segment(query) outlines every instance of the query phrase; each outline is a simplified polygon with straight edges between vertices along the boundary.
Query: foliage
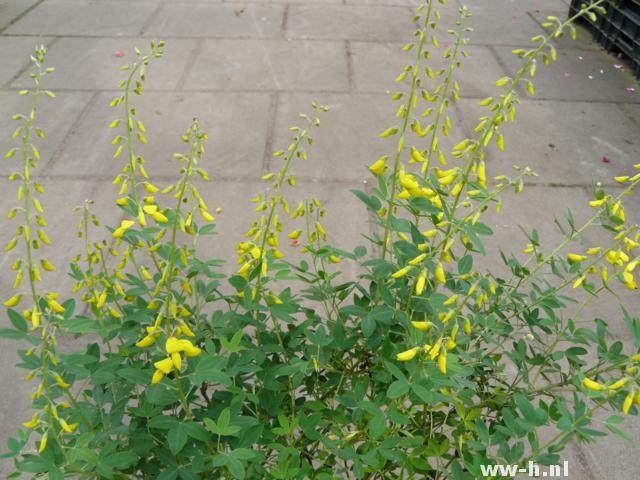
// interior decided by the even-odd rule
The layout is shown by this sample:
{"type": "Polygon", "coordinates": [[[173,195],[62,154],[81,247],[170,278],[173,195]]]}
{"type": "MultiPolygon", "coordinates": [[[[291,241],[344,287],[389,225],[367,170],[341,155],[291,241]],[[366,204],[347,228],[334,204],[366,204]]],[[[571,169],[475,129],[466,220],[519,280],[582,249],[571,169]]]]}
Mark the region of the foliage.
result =
{"type": "MultiPolygon", "coordinates": [[[[380,134],[392,141],[391,152],[369,165],[375,184],[371,192],[353,191],[374,217],[378,233],[350,252],[330,246],[322,223],[327,213],[316,198],[290,207],[286,194],[296,183],[291,167],[306,155],[324,107],[313,104],[313,116],[302,115],[289,147],[274,154],[282,161],[280,169],[262,178],[270,187],[253,198],[257,218],[237,247],[238,271],[229,277],[221,272],[222,260],[199,258],[196,246],[202,237],[214,234],[214,216],[197,190],[198,178],[208,180],[202,166],[207,138],[196,118],[183,135],[185,151],[175,155],[181,178],[164,188],[153,185],[137,146],[148,141],[132,100],[143,92],[146,65],[162,56],[163,42],[154,43],[125,69],[120,94],[111,103],[120,116],[108,126],[115,131],[113,159],[125,159],[114,182],[120,189],[116,203],[126,217],[119,226],[109,227],[103,242],[90,243],[89,230],[101,225],[88,203],[80,211],[84,250],[70,266],[76,292],[39,292],[40,275],[55,268],[40,252],[49,242],[39,193],[44,189],[32,176],[40,156],[33,138],[45,136],[35,125],[39,97],[55,95],[43,89],[45,48],[36,49],[33,59],[35,88],[19,92],[34,99],[30,114],[14,116],[21,143],[5,155],[23,160],[21,170],[9,176],[16,182],[19,205],[7,215],[20,225],[4,251],[21,248],[25,258],[14,263],[16,295],[4,302],[13,327],[0,333],[30,345],[19,351],[22,366],[36,386],[32,397],[33,417],[7,445],[17,471],[10,478],[200,479],[479,478],[481,464],[557,463],[569,439],[591,440],[608,430],[620,434],[621,413],[638,412],[638,356],[608,338],[606,321],[582,322],[586,304],[618,287],[636,289],[638,230],[625,217],[623,199],[640,181],[640,173],[615,179],[626,187],[618,195],[595,189],[592,217],[581,227],[570,216],[561,224],[564,240],[552,249],[541,245],[536,230],[527,233],[526,262],[503,255],[509,278],[474,270],[474,262],[493,231],[480,219],[489,206],[500,210],[502,193],[522,191],[529,169],[487,178],[484,151],[492,142],[504,150],[503,123],[514,120],[521,85],[532,95],[536,64],[556,60],[551,40],[573,30],[571,23],[548,17],[549,35],[534,38],[535,48],[513,52],[523,60],[517,75],[496,81],[503,93],[480,102],[486,109],[471,138],[462,139],[447,153],[439,140],[451,131],[450,110],[460,91],[454,76],[465,57],[468,11],[463,8],[453,31],[438,26],[437,5],[429,0],[417,10],[415,40],[403,48],[415,60],[398,75],[397,123],[380,134]],[[607,245],[565,254],[569,246],[594,227],[610,237],[607,245]],[[429,67],[430,50],[445,35],[453,35],[452,46],[444,51],[445,68],[435,71],[429,67]],[[63,334],[86,338],[86,349],[62,353],[55,339],[63,334]],[[280,244],[285,241],[301,246],[305,260],[289,261],[280,244]],[[348,263],[358,265],[357,279],[339,281],[340,267],[348,263]],[[572,316],[564,308],[584,291],[587,298],[572,316]],[[290,217],[301,226],[285,234],[283,219],[290,217]],[[602,423],[595,418],[600,409],[610,413],[602,423]]],[[[639,319],[623,310],[622,316],[640,347],[639,319]]],[[[579,14],[601,13],[597,2],[586,6],[579,14]]]]}

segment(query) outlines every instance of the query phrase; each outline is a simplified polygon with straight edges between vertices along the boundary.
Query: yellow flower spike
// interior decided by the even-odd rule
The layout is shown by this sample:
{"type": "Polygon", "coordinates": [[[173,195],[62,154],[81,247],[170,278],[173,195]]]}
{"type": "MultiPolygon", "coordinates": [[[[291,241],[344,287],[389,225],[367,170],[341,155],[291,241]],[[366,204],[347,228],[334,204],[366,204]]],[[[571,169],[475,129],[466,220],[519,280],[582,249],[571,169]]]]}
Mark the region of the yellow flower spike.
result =
{"type": "Polygon", "coordinates": [[[455,310],[451,309],[452,310],[448,310],[446,314],[442,317],[441,322],[444,324],[448,323],[453,317],[455,314],[455,310]]]}
{"type": "Polygon", "coordinates": [[[111,315],[115,318],[122,318],[122,315],[116,310],[112,307],[109,307],[108,310],[111,315]]]}
{"type": "Polygon", "coordinates": [[[438,181],[441,186],[446,186],[451,184],[457,177],[457,173],[454,173],[441,178],[438,178],[438,181]]]}
{"type": "Polygon", "coordinates": [[[11,308],[16,306],[20,303],[22,296],[23,295],[19,294],[13,296],[5,301],[3,304],[6,307],[11,308]]]}
{"type": "Polygon", "coordinates": [[[146,205],[144,206],[143,207],[143,211],[148,214],[152,215],[154,213],[158,210],[158,206],[156,205],[146,205]]]}
{"type": "Polygon", "coordinates": [[[332,255],[328,257],[329,262],[335,264],[340,262],[341,261],[340,257],[339,257],[335,255],[332,255]]]}
{"type": "Polygon", "coordinates": [[[271,180],[274,176],[274,173],[270,173],[263,175],[261,178],[262,180],[267,181],[271,180]]]}
{"type": "Polygon", "coordinates": [[[408,266],[407,266],[400,269],[392,274],[391,275],[392,278],[397,279],[403,277],[409,273],[412,269],[414,267],[408,266]]]}
{"type": "Polygon", "coordinates": [[[615,181],[622,184],[626,183],[629,179],[631,177],[627,176],[617,176],[613,178],[615,181]]]}
{"type": "Polygon", "coordinates": [[[466,334],[471,334],[472,328],[470,320],[467,317],[464,321],[463,325],[463,329],[466,334]]]}
{"type": "Polygon", "coordinates": [[[30,429],[34,428],[38,425],[39,421],[39,414],[35,413],[29,422],[25,422],[21,425],[26,428],[30,428],[30,429]]]}
{"type": "Polygon", "coordinates": [[[427,331],[433,327],[433,323],[429,321],[411,321],[411,325],[418,330],[423,331],[427,331]]]}
{"type": "Polygon", "coordinates": [[[589,390],[594,391],[601,391],[607,388],[603,385],[595,381],[585,377],[582,381],[583,386],[589,390]]]}
{"type": "Polygon", "coordinates": [[[409,191],[405,189],[403,189],[396,197],[396,198],[401,199],[406,199],[410,198],[411,195],[409,191]]]}
{"type": "Polygon", "coordinates": [[[301,229],[297,229],[288,234],[288,238],[293,239],[298,239],[300,236],[302,232],[302,230],[301,229]]]}
{"type": "Polygon", "coordinates": [[[371,165],[368,167],[371,172],[376,176],[379,176],[384,175],[385,172],[387,167],[387,156],[382,156],[371,165]]]}
{"type": "Polygon", "coordinates": [[[629,251],[635,248],[638,248],[640,245],[639,243],[627,237],[623,237],[623,241],[627,250],[628,251],[629,251]]]}
{"type": "Polygon", "coordinates": [[[533,253],[535,250],[534,245],[530,243],[527,245],[525,249],[523,249],[523,253],[526,254],[533,253]]]}
{"type": "Polygon", "coordinates": [[[438,263],[435,270],[434,274],[437,281],[442,284],[446,283],[446,278],[444,270],[442,263],[438,263]]]}
{"type": "Polygon", "coordinates": [[[425,287],[426,281],[427,271],[426,269],[422,269],[419,274],[416,281],[415,290],[416,295],[421,295],[423,292],[425,287]]]}
{"type": "Polygon", "coordinates": [[[588,258],[584,255],[577,254],[573,253],[569,253],[567,256],[567,261],[571,264],[579,263],[585,260],[588,258]]]}
{"type": "Polygon", "coordinates": [[[452,187],[451,192],[450,192],[453,197],[457,197],[460,193],[461,192],[463,187],[463,183],[462,182],[458,182],[460,183],[457,183],[452,187]]]}
{"type": "Polygon", "coordinates": [[[455,341],[451,338],[448,338],[445,345],[446,350],[450,351],[451,350],[455,349],[457,345],[455,341]]]}
{"type": "Polygon", "coordinates": [[[601,249],[601,247],[591,247],[593,248],[589,248],[586,253],[589,255],[596,255],[600,253],[601,249]]]}
{"type": "Polygon", "coordinates": [[[180,371],[182,366],[182,361],[180,353],[175,353],[171,354],[171,360],[176,370],[180,371]]]}
{"type": "Polygon", "coordinates": [[[417,265],[425,259],[427,255],[424,253],[414,257],[414,258],[409,261],[408,262],[409,265],[413,266],[417,265]]]}
{"type": "Polygon", "coordinates": [[[577,288],[581,286],[584,282],[586,278],[585,275],[581,275],[573,284],[572,288],[576,289],[577,288]]]}
{"type": "Polygon", "coordinates": [[[116,204],[120,206],[125,206],[128,204],[129,200],[127,197],[121,197],[116,200],[116,204]]]}
{"type": "Polygon", "coordinates": [[[165,359],[155,362],[154,363],[154,367],[165,375],[169,374],[173,369],[174,364],[171,358],[165,358],[165,359]]]}
{"type": "Polygon", "coordinates": [[[627,384],[629,379],[625,377],[621,379],[608,386],[607,389],[612,390],[618,390],[627,384]]]}
{"type": "Polygon", "coordinates": [[[602,199],[589,201],[589,205],[594,208],[598,208],[605,204],[607,200],[606,196],[605,198],[602,199]]]}
{"type": "Polygon", "coordinates": [[[446,349],[441,349],[440,354],[439,352],[437,363],[439,372],[446,376],[447,362],[447,358],[446,349]]]}
{"type": "Polygon", "coordinates": [[[420,233],[426,238],[433,238],[438,232],[438,230],[436,229],[430,229],[432,230],[427,230],[420,233]]]}
{"type": "Polygon", "coordinates": [[[154,344],[156,340],[157,336],[157,335],[153,334],[149,334],[135,344],[137,347],[144,348],[148,347],[154,344]]]}
{"type": "Polygon", "coordinates": [[[327,236],[325,231],[321,224],[320,223],[316,221],[315,224],[316,230],[323,240],[327,240],[327,236]]]}
{"type": "Polygon", "coordinates": [[[47,445],[48,433],[45,433],[42,437],[38,448],[38,452],[39,454],[43,453],[46,448],[47,445]]]}
{"type": "Polygon", "coordinates": [[[418,346],[413,348],[397,354],[396,355],[396,360],[399,361],[404,362],[412,360],[417,354],[419,350],[418,346]]]}
{"type": "Polygon", "coordinates": [[[631,391],[625,398],[624,403],[623,401],[622,412],[625,416],[629,413],[630,409],[633,405],[635,392],[631,391]]]}

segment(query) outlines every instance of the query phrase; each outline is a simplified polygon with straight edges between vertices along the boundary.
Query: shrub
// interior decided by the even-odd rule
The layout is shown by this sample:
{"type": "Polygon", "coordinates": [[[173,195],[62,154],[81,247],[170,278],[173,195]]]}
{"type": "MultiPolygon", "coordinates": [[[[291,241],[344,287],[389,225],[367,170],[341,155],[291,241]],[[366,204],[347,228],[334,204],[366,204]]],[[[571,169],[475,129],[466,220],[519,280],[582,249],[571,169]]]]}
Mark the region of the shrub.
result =
{"type": "MultiPolygon", "coordinates": [[[[162,188],[153,184],[136,146],[148,141],[132,100],[143,92],[146,65],[162,56],[163,42],[154,43],[125,70],[120,93],[110,104],[121,115],[111,123],[115,159],[125,159],[114,184],[120,186],[116,203],[127,218],[104,234],[104,242],[90,243],[89,230],[100,226],[88,203],[80,212],[84,251],[69,265],[78,299],[69,292],[40,292],[37,281],[54,266],[40,253],[49,242],[39,194],[44,188],[32,176],[40,156],[33,138],[45,136],[35,125],[39,97],[55,95],[44,89],[46,49],[37,48],[33,57],[35,88],[19,92],[31,96],[34,105],[28,115],[15,115],[20,143],[5,156],[23,161],[14,175],[19,205],[7,214],[18,226],[5,251],[21,247],[24,257],[14,263],[16,295],[4,301],[12,327],[1,334],[29,344],[19,351],[22,366],[36,385],[32,398],[33,416],[7,445],[17,471],[11,477],[29,474],[34,478],[281,479],[479,478],[481,464],[559,463],[559,455],[572,437],[585,442],[605,433],[593,421],[598,410],[612,411],[602,425],[616,434],[625,414],[637,412],[639,355],[607,339],[608,324],[599,319],[584,327],[584,307],[571,317],[560,312],[577,290],[588,292],[582,306],[617,287],[636,289],[638,226],[626,221],[623,199],[640,181],[640,173],[615,179],[626,187],[617,195],[595,188],[591,218],[581,227],[568,216],[563,239],[554,249],[543,248],[535,230],[528,232],[527,261],[503,256],[509,275],[475,271],[474,261],[492,230],[480,220],[490,206],[499,210],[504,192],[521,192],[530,169],[488,178],[483,152],[491,142],[505,149],[501,125],[514,120],[520,84],[532,94],[536,65],[556,59],[551,39],[575,32],[570,22],[548,17],[549,35],[534,38],[535,48],[513,52],[523,60],[517,75],[496,81],[503,93],[480,102],[487,110],[475,129],[475,137],[462,139],[447,153],[438,141],[451,131],[450,109],[460,90],[453,76],[465,57],[468,11],[463,8],[453,31],[437,26],[437,5],[430,0],[417,9],[415,40],[402,48],[416,59],[399,74],[397,123],[380,134],[393,142],[390,152],[368,166],[375,181],[371,192],[353,191],[372,215],[380,233],[350,252],[330,246],[322,222],[326,212],[316,198],[289,205],[286,192],[296,184],[291,167],[304,157],[325,107],[313,103],[313,115],[302,115],[289,147],[276,153],[282,167],[262,178],[271,187],[254,197],[256,219],[237,246],[238,271],[229,277],[220,272],[221,260],[200,258],[195,247],[201,237],[214,233],[214,216],[198,192],[207,138],[196,118],[183,135],[185,151],[175,155],[181,179],[162,188]],[[587,230],[598,227],[610,237],[606,246],[566,252],[587,230]],[[429,66],[429,49],[444,35],[453,35],[452,46],[444,51],[445,68],[434,72],[429,66]],[[86,337],[86,348],[66,354],[56,346],[59,335],[86,337]],[[289,262],[279,244],[285,241],[300,245],[306,259],[289,262]],[[339,267],[350,262],[359,268],[355,280],[338,281],[339,267]],[[300,228],[284,232],[284,217],[299,218],[300,228]],[[88,304],[87,314],[78,314],[78,302],[88,304]]],[[[640,347],[639,320],[623,310],[623,317],[640,347]]],[[[599,14],[601,1],[584,6],[581,15],[599,14]]]]}

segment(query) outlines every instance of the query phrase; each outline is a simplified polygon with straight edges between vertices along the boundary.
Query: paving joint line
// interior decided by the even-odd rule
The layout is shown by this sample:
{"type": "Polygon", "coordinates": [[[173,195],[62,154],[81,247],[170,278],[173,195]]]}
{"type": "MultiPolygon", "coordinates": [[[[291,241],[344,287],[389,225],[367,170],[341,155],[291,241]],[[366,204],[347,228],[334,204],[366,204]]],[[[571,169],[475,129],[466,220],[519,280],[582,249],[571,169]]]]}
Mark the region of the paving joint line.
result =
{"type": "Polygon", "coordinates": [[[280,31],[282,39],[286,39],[286,33],[288,21],[290,7],[290,3],[287,3],[284,8],[280,27],[280,31]]]}
{"type": "Polygon", "coordinates": [[[20,20],[29,13],[45,1],[46,0],[38,0],[36,3],[21,13],[19,14],[15,17],[5,26],[1,28],[0,29],[0,34],[20,20]]]}
{"type": "Polygon", "coordinates": [[[348,92],[353,93],[355,88],[354,79],[353,57],[351,47],[351,40],[345,40],[345,50],[347,65],[347,70],[348,92]]]}
{"type": "Polygon", "coordinates": [[[181,92],[185,90],[184,86],[188,77],[191,72],[202,49],[202,46],[204,42],[204,39],[198,39],[195,45],[189,53],[185,66],[181,75],[177,82],[175,88],[172,90],[176,92],[181,92]]]}
{"type": "Polygon", "coordinates": [[[139,36],[144,36],[145,34],[146,29],[148,29],[152,22],[156,19],[160,12],[164,7],[166,2],[162,1],[158,5],[149,16],[147,19],[143,24],[139,31],[139,36]]]}
{"type": "Polygon", "coordinates": [[[275,133],[275,127],[279,103],[279,94],[277,92],[270,94],[270,101],[268,109],[268,122],[262,164],[262,173],[264,174],[268,173],[271,167],[271,160],[273,153],[273,148],[275,133]]]}

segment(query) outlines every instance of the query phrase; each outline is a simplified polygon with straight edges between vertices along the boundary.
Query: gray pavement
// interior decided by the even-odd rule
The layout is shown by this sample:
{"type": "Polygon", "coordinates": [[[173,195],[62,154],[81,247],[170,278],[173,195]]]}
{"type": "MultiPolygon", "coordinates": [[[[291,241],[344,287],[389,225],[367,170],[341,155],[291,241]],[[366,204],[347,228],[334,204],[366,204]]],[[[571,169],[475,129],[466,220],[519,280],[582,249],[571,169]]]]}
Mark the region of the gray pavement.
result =
{"type": "MultiPolygon", "coordinates": [[[[120,216],[110,206],[116,192],[109,182],[120,168],[112,153],[107,125],[115,115],[107,106],[122,75],[118,67],[133,60],[133,46],[146,47],[150,38],[167,40],[165,58],[149,66],[146,96],[135,100],[148,131],[149,144],[142,149],[152,175],[162,183],[178,173],[170,154],[181,148],[180,135],[194,114],[199,116],[210,137],[206,167],[214,180],[202,191],[212,206],[225,209],[219,217],[219,236],[202,246],[205,253],[221,258],[232,258],[233,246],[253,217],[249,195],[263,187],[258,178],[272,168],[271,151],[288,146],[288,126],[295,123],[298,112],[308,112],[311,100],[330,105],[307,163],[297,168],[301,192],[314,192],[329,208],[327,227],[334,244],[347,248],[366,242],[359,235],[369,229],[364,208],[348,193],[370,178],[364,167],[391,147],[376,135],[389,125],[395,108],[384,91],[394,88],[393,79],[411,59],[399,51],[411,34],[412,0],[139,0],[0,0],[0,151],[12,147],[10,114],[26,110],[26,101],[15,92],[29,85],[28,56],[36,42],[49,46],[48,64],[57,69],[45,82],[59,97],[44,104],[38,121],[49,137],[43,144],[40,176],[47,189],[46,214],[54,247],[50,255],[60,266],[81,248],[74,236],[77,219],[69,209],[92,197],[100,218],[114,224],[120,216]]],[[[497,234],[482,264],[495,266],[499,250],[520,252],[525,242],[516,225],[537,226],[545,243],[558,238],[550,223],[553,214],[561,216],[569,206],[579,218],[588,215],[587,203],[594,181],[613,185],[612,176],[627,173],[640,161],[640,89],[622,60],[603,52],[581,28],[576,42],[558,41],[558,63],[537,70],[535,100],[523,100],[515,126],[506,127],[507,152],[489,151],[488,174],[510,173],[512,164],[529,165],[539,174],[518,198],[506,197],[504,215],[489,217],[497,234]]],[[[569,7],[564,0],[466,0],[474,15],[467,65],[457,78],[463,91],[452,118],[455,135],[469,135],[480,112],[477,101],[495,91],[494,79],[513,73],[518,63],[510,50],[530,44],[530,36],[542,33],[539,23],[548,13],[564,17],[569,7]]],[[[610,437],[593,445],[572,445],[562,456],[569,461],[573,479],[631,479],[640,477],[640,421],[631,417],[626,424],[632,443],[610,437]]],[[[16,362],[15,343],[0,341],[0,450],[19,424],[30,417],[25,405],[32,386],[19,380],[22,372],[11,366],[16,362]]],[[[629,340],[618,314],[617,303],[604,298],[588,314],[606,319],[620,339],[629,340]]],[[[6,298],[12,282],[9,266],[17,254],[1,254],[0,298],[6,298]]],[[[13,186],[0,179],[0,212],[6,212],[14,202],[13,186]]],[[[62,268],[45,281],[60,290],[70,283],[62,268]]],[[[453,20],[459,3],[452,0],[442,10],[444,20],[453,20]]],[[[638,294],[624,296],[635,312],[640,308],[638,294]]],[[[11,230],[0,228],[0,245],[10,238],[11,230]]],[[[3,177],[12,170],[10,160],[0,163],[3,177]]],[[[0,477],[7,471],[7,464],[0,464],[0,477]]]]}

